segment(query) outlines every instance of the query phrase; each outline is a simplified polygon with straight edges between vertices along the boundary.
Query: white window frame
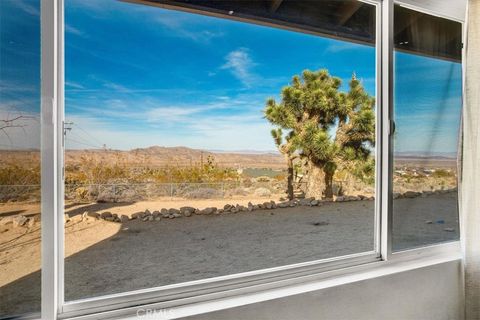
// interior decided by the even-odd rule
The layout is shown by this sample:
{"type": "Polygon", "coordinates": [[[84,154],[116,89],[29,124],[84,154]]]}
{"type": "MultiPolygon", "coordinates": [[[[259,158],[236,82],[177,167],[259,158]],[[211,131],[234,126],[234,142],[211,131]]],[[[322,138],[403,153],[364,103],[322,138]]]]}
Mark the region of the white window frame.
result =
{"type": "MultiPolygon", "coordinates": [[[[338,257],[206,279],[67,302],[64,298],[64,230],[63,207],[64,202],[63,155],[64,148],[63,133],[64,105],[64,0],[41,0],[41,99],[42,183],[42,294],[41,319],[50,320],[78,317],[82,319],[97,319],[108,316],[133,313],[139,305],[150,305],[167,308],[253,293],[260,291],[348,274],[354,274],[363,270],[407,260],[416,260],[437,255],[456,255],[460,250],[459,241],[437,244],[392,254],[392,160],[390,127],[393,104],[393,12],[394,0],[361,0],[376,6],[376,80],[376,133],[377,137],[376,150],[375,246],[374,251],[338,257]]],[[[405,5],[413,9],[464,23],[457,17],[448,17],[433,10],[405,5]]]]}

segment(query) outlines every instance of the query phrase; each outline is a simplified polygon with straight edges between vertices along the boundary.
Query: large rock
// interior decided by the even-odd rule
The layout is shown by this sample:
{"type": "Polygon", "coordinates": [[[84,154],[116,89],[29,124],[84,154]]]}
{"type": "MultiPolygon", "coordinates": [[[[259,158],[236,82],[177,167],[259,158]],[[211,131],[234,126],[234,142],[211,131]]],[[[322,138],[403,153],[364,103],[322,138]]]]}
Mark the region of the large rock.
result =
{"type": "Polygon", "coordinates": [[[132,219],[142,219],[144,215],[144,212],[137,212],[132,214],[132,219]]]}
{"type": "Polygon", "coordinates": [[[412,191],[408,191],[403,194],[403,196],[406,198],[413,198],[418,197],[422,194],[419,192],[412,191]]]}
{"type": "Polygon", "coordinates": [[[33,228],[35,224],[35,220],[32,216],[32,218],[29,218],[26,224],[29,229],[33,228]]]}
{"type": "Polygon", "coordinates": [[[181,213],[179,209],[174,208],[170,208],[168,211],[169,215],[179,214],[181,213]]]}
{"type": "Polygon", "coordinates": [[[26,224],[28,220],[25,216],[21,215],[17,215],[12,218],[13,227],[25,226],[24,225],[26,224]]]}
{"type": "Polygon", "coordinates": [[[289,206],[288,203],[289,202],[282,202],[278,204],[278,207],[281,208],[285,208],[289,206]]]}
{"type": "Polygon", "coordinates": [[[76,214],[78,215],[74,215],[70,217],[69,221],[73,223],[78,223],[83,221],[83,215],[76,214]]]}
{"type": "Polygon", "coordinates": [[[356,196],[351,195],[349,196],[345,196],[344,200],[347,201],[356,201],[360,200],[360,198],[356,196]]]}
{"type": "Polygon", "coordinates": [[[95,219],[100,219],[101,217],[99,213],[95,212],[89,212],[88,211],[87,216],[95,219]]]}
{"type": "Polygon", "coordinates": [[[160,214],[161,214],[163,218],[168,218],[169,216],[169,210],[165,208],[163,208],[160,210],[160,214]]]}
{"type": "Polygon", "coordinates": [[[185,207],[181,207],[180,210],[180,211],[184,216],[189,217],[195,212],[195,208],[186,206],[185,207]]]}
{"type": "Polygon", "coordinates": [[[304,206],[310,206],[312,201],[316,199],[314,197],[310,197],[308,198],[300,199],[299,201],[299,205],[304,206]]]}
{"type": "Polygon", "coordinates": [[[201,214],[205,215],[209,215],[214,213],[217,209],[216,207],[208,207],[206,208],[202,210],[201,209],[201,214]]]}
{"type": "Polygon", "coordinates": [[[107,211],[101,213],[101,218],[106,220],[111,217],[113,218],[113,216],[111,212],[107,211]]]}

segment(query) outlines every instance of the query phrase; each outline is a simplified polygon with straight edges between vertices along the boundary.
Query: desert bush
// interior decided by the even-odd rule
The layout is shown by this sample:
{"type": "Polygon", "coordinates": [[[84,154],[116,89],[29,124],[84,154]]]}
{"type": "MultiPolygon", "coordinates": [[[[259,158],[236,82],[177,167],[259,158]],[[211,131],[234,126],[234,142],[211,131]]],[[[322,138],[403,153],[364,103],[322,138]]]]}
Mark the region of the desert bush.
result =
{"type": "Polygon", "coordinates": [[[234,188],[230,190],[229,189],[226,193],[227,198],[229,196],[246,196],[249,194],[249,190],[247,188],[241,187],[237,187],[239,188],[234,188]]]}
{"type": "Polygon", "coordinates": [[[190,199],[206,199],[219,198],[223,197],[223,193],[219,190],[212,188],[199,188],[187,192],[184,194],[185,198],[190,199]]]}
{"type": "Polygon", "coordinates": [[[22,166],[15,164],[4,164],[0,169],[0,202],[15,201],[27,201],[36,202],[40,201],[40,165],[30,166],[22,166]]]}
{"type": "Polygon", "coordinates": [[[269,189],[262,187],[255,189],[254,193],[256,196],[263,197],[267,197],[271,195],[271,191],[269,189]]]}
{"type": "Polygon", "coordinates": [[[455,176],[454,172],[448,170],[442,169],[437,169],[436,171],[432,173],[432,177],[437,178],[444,178],[453,177],[455,176]]]}
{"type": "Polygon", "coordinates": [[[186,167],[168,166],[161,168],[152,168],[148,166],[137,168],[129,166],[127,162],[119,156],[114,162],[99,161],[87,156],[83,156],[79,164],[68,164],[66,167],[66,184],[73,184],[141,183],[153,182],[160,183],[184,183],[182,182],[195,183],[233,181],[238,180],[239,176],[235,169],[227,168],[222,168],[217,165],[214,158],[209,156],[205,164],[196,164],[186,167]]]}
{"type": "Polygon", "coordinates": [[[26,167],[15,164],[10,164],[0,168],[0,185],[40,185],[40,167],[39,165],[32,167],[26,167]]]}
{"type": "Polygon", "coordinates": [[[258,182],[268,182],[272,181],[272,178],[271,178],[267,176],[260,176],[255,179],[257,183],[258,182]]]}

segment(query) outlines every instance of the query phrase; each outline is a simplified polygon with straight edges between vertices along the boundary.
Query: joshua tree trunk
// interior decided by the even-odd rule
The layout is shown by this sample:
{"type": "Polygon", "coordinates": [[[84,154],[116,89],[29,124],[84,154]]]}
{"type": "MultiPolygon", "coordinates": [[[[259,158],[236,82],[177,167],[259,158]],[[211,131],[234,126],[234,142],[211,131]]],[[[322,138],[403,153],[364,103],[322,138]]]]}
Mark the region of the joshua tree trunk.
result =
{"type": "Polygon", "coordinates": [[[289,200],[293,200],[294,196],[293,182],[294,178],[294,171],[293,160],[291,156],[287,154],[286,157],[287,162],[288,166],[287,185],[287,190],[288,198],[289,200]]]}
{"type": "Polygon", "coordinates": [[[314,197],[317,199],[323,199],[323,192],[326,186],[325,183],[326,179],[324,171],[322,166],[317,165],[310,161],[308,161],[307,176],[306,197],[314,197]]]}
{"type": "Polygon", "coordinates": [[[324,197],[327,199],[332,199],[333,197],[333,180],[334,172],[331,172],[331,170],[328,170],[324,169],[325,179],[325,186],[324,197]]]}

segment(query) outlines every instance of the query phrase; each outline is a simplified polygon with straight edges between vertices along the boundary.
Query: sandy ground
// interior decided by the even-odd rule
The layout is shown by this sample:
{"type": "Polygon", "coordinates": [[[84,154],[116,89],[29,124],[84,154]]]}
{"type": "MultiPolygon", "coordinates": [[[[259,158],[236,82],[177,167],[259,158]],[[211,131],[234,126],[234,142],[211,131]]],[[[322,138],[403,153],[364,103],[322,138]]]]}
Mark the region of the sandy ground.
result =
{"type": "MultiPolygon", "coordinates": [[[[90,219],[82,222],[70,222],[66,224],[65,295],[67,300],[103,295],[212,277],[373,250],[374,218],[372,201],[330,203],[317,207],[299,207],[214,216],[202,216],[149,222],[133,221],[121,224],[90,219]]],[[[38,310],[40,302],[40,273],[39,268],[40,224],[36,223],[32,228],[0,229],[0,315],[21,313],[38,310]]],[[[458,223],[455,194],[451,193],[422,198],[394,200],[394,245],[397,250],[433,243],[458,239],[458,223]],[[453,232],[444,230],[453,227],[453,232]]],[[[73,215],[92,210],[126,214],[147,209],[154,210],[167,206],[175,207],[175,200],[171,203],[142,202],[123,204],[100,204],[66,205],[66,211],[73,215]]],[[[38,207],[34,205],[22,206],[23,214],[34,214],[38,207]]],[[[6,206],[0,208],[1,215],[13,214],[19,209],[6,206]]],[[[205,201],[205,206],[221,206],[226,202],[221,200],[216,204],[205,201]]],[[[195,203],[196,207],[202,207],[202,203],[195,203]]]]}

